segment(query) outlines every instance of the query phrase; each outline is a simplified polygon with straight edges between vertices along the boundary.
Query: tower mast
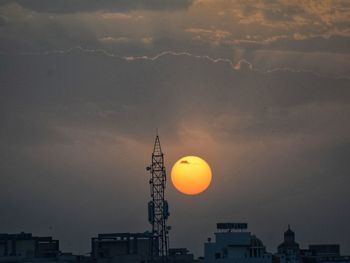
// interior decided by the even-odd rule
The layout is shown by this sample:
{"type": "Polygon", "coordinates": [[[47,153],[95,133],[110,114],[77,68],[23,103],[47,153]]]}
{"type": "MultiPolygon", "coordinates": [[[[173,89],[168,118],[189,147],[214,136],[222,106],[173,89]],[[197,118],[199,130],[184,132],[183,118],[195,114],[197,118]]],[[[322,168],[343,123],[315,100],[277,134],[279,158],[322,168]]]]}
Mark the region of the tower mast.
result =
{"type": "Polygon", "coordinates": [[[148,204],[148,218],[151,225],[152,225],[153,243],[151,246],[151,257],[160,256],[163,262],[166,261],[168,254],[168,229],[166,222],[168,218],[169,214],[169,210],[167,201],[165,200],[166,172],[164,164],[164,155],[162,151],[160,141],[157,133],[155,140],[151,161],[151,165],[146,169],[150,171],[151,177],[150,182],[150,190],[151,200],[148,204]]]}

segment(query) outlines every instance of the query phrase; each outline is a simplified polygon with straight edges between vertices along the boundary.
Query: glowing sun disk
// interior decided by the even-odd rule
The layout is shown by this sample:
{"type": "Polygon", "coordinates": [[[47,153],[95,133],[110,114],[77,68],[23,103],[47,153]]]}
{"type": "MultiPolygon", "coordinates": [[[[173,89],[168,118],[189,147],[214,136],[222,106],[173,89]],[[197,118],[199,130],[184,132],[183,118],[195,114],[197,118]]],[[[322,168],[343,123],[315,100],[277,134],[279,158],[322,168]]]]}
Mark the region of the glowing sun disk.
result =
{"type": "Polygon", "coordinates": [[[212,177],[212,173],[210,167],[206,161],[196,156],[186,156],[179,159],[173,166],[171,172],[171,179],[173,184],[177,190],[185,194],[193,195],[198,194],[202,192],[207,189],[211,182],[212,177]]]}

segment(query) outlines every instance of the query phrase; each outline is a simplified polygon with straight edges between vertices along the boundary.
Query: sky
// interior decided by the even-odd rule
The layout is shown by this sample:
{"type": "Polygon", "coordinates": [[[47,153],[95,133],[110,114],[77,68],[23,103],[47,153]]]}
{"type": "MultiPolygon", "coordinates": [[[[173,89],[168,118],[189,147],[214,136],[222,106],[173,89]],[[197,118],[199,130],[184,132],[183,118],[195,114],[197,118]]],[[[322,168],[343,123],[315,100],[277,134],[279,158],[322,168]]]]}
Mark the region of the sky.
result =
{"type": "Polygon", "coordinates": [[[147,203],[149,199],[149,174],[145,169],[149,162],[157,128],[164,152],[168,176],[166,193],[170,208],[170,247],[188,247],[197,256],[203,255],[203,243],[213,235],[217,222],[247,222],[251,232],[261,238],[269,252],[275,252],[289,223],[296,234],[296,239],[302,247],[317,243],[340,243],[343,254],[350,254],[349,202],[350,166],[350,1],[244,0],[100,0],[0,0],[0,212],[0,233],[31,232],[35,235],[51,235],[59,239],[61,250],[84,254],[90,252],[90,239],[99,233],[118,232],[143,232],[151,228],[147,220],[147,203]],[[213,172],[213,182],[206,191],[196,196],[184,196],[172,186],[169,178],[172,165],[184,155],[198,155],[209,163],[213,172]]]}

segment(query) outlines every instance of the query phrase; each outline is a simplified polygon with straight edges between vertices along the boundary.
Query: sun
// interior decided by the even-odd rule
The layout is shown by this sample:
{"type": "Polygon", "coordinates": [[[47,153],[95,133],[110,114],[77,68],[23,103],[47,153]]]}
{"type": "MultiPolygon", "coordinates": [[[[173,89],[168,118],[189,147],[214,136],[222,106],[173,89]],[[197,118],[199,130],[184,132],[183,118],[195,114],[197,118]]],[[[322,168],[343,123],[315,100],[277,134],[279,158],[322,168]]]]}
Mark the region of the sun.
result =
{"type": "Polygon", "coordinates": [[[173,166],[171,172],[171,179],[174,186],[177,190],[185,194],[191,195],[195,195],[200,193],[206,190],[210,184],[212,177],[212,173],[211,169],[209,165],[206,161],[199,157],[195,156],[186,156],[179,159],[173,166]]]}

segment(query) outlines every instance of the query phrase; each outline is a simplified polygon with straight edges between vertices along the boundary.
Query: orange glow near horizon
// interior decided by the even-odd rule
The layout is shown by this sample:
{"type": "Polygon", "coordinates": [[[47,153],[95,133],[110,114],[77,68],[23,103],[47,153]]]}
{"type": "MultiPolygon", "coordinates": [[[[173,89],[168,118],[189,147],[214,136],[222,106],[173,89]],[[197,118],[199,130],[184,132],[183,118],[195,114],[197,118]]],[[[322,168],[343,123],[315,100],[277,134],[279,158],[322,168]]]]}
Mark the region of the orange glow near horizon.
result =
{"type": "Polygon", "coordinates": [[[199,157],[195,156],[186,156],[179,159],[173,166],[171,172],[171,178],[172,182],[176,189],[182,193],[190,195],[195,195],[201,193],[207,189],[211,182],[212,176],[212,172],[210,167],[207,162],[199,157]]]}

